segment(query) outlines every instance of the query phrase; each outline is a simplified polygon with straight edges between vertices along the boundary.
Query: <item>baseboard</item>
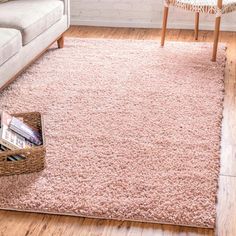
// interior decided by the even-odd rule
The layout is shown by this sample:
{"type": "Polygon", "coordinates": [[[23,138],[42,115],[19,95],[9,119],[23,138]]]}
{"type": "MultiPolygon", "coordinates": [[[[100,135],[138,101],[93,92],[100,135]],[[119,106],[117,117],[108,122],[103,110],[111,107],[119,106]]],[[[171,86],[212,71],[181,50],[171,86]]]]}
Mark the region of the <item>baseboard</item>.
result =
{"type": "MultiPolygon", "coordinates": [[[[72,16],[71,21],[71,25],[92,26],[114,27],[121,27],[142,28],[161,28],[162,23],[150,22],[130,22],[122,21],[118,22],[93,20],[81,20],[76,17],[72,16]]],[[[174,23],[170,22],[169,24],[168,22],[168,28],[173,29],[194,29],[194,24],[192,23],[187,23],[179,22],[181,23],[176,22],[174,23]]],[[[224,31],[236,31],[236,23],[235,25],[225,24],[222,20],[222,25],[221,30],[224,31]]],[[[200,30],[213,30],[214,28],[214,23],[208,23],[206,24],[201,24],[200,26],[200,30]]]]}

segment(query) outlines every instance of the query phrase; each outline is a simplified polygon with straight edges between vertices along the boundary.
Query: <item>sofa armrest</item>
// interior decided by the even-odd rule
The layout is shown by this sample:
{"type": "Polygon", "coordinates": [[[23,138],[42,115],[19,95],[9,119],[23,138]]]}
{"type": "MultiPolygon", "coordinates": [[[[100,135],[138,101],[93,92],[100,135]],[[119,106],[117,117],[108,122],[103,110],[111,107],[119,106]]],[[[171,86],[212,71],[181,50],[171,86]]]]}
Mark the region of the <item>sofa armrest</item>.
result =
{"type": "Polygon", "coordinates": [[[64,14],[67,15],[68,28],[70,25],[70,0],[61,0],[64,2],[64,6],[65,10],[64,8],[64,14]]]}

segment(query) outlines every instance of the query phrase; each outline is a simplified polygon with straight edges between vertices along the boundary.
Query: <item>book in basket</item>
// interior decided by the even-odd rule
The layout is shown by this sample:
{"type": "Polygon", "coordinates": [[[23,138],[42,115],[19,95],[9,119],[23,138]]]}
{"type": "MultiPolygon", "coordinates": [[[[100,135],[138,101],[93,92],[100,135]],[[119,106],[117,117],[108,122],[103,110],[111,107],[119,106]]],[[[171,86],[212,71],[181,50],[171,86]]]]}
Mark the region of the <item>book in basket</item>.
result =
{"type": "Polygon", "coordinates": [[[9,126],[12,116],[11,116],[5,112],[2,112],[1,115],[1,120],[0,139],[0,144],[7,148],[11,150],[28,148],[34,146],[34,145],[25,138],[10,129],[9,126]]]}
{"type": "MultiPolygon", "coordinates": [[[[12,155],[14,156],[9,156],[7,157],[7,161],[14,161],[25,160],[25,157],[21,155],[12,155]]],[[[4,146],[0,144],[0,152],[6,151],[10,150],[4,146]]]]}
{"type": "Polygon", "coordinates": [[[37,130],[30,127],[20,120],[15,117],[12,117],[11,122],[10,120],[9,128],[27,139],[28,140],[36,145],[41,145],[42,143],[41,135],[40,134],[37,130]]]}

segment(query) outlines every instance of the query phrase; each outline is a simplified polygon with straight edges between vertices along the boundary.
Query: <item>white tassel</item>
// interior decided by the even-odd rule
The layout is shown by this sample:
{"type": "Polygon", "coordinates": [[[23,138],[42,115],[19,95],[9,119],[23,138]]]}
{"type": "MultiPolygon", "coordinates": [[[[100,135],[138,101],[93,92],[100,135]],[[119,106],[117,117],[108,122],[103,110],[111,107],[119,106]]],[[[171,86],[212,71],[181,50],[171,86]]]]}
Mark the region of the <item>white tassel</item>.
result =
{"type": "Polygon", "coordinates": [[[222,9],[218,8],[217,7],[216,17],[221,17],[222,15],[222,9]]]}
{"type": "Polygon", "coordinates": [[[164,0],[164,5],[165,7],[169,7],[169,4],[167,0],[164,0]]]}

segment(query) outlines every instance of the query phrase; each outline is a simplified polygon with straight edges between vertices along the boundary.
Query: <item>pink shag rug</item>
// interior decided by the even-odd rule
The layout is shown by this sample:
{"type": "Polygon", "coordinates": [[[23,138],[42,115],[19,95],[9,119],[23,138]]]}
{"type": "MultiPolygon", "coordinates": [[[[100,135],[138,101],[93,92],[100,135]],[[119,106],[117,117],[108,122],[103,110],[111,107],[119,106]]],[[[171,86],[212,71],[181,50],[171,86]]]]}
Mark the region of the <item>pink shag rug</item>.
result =
{"type": "Polygon", "coordinates": [[[224,86],[223,78],[225,59],[225,51],[222,45],[219,50],[218,62],[214,63],[209,60],[213,44],[170,42],[163,48],[159,48],[159,42],[152,41],[75,39],[66,39],[65,49],[52,48],[46,53],[0,95],[0,108],[12,112],[40,111],[44,114],[47,144],[46,169],[38,173],[0,178],[0,208],[24,211],[43,212],[112,219],[129,220],[214,228],[216,214],[216,203],[220,158],[220,141],[224,86]]]}

